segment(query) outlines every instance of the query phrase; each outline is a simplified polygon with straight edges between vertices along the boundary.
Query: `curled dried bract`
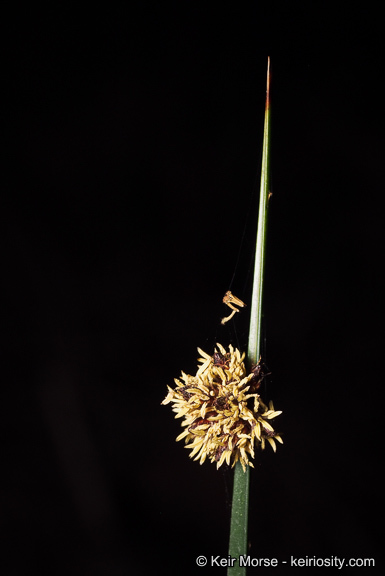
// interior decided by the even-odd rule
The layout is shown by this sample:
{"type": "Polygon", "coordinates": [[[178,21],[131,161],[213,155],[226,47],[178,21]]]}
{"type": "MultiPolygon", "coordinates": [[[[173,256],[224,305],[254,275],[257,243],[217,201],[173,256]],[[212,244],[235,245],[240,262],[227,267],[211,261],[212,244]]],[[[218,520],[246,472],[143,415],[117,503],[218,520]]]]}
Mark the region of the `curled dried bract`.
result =
{"type": "Polygon", "coordinates": [[[239,312],[239,309],[235,307],[237,306],[242,307],[246,306],[244,302],[232,294],[231,291],[227,291],[224,297],[223,298],[223,302],[233,310],[231,314],[227,317],[223,318],[221,321],[222,324],[224,324],[230,320],[234,315],[237,312],[239,312]]]}

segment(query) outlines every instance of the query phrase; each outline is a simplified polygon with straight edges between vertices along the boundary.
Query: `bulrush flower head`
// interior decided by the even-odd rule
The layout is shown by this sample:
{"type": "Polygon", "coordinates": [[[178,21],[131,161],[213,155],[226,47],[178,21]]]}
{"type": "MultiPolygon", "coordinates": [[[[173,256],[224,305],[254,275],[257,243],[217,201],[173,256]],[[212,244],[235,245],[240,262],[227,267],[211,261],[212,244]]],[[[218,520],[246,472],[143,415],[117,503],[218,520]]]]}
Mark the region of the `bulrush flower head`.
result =
{"type": "Polygon", "coordinates": [[[254,458],[256,445],[264,449],[266,440],[276,452],[276,441],[283,443],[280,435],[276,433],[269,422],[282,412],[275,411],[272,402],[266,407],[257,391],[264,375],[254,367],[252,372],[247,375],[244,363],[245,354],[230,345],[228,351],[218,343],[212,357],[199,348],[198,370],[194,377],[183,372],[179,380],[175,378],[176,388],[167,387],[169,391],[162,404],[172,403],[176,418],[182,418],[183,432],[177,437],[177,441],[185,439],[186,447],[191,450],[190,456],[202,464],[207,458],[212,462],[216,462],[218,468],[225,462],[234,466],[238,459],[245,471],[247,465],[254,467],[249,458],[254,458]]]}

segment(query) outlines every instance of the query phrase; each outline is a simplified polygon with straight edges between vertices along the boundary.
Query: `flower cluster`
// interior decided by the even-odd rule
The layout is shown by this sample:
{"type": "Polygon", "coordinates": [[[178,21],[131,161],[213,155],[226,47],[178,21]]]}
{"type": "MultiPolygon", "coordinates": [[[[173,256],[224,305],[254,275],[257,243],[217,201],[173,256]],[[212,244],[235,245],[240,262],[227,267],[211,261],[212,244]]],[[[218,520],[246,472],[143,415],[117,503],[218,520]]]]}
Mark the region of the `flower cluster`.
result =
{"type": "Polygon", "coordinates": [[[175,418],[184,418],[182,425],[185,429],[175,440],[185,439],[187,449],[191,449],[190,456],[202,463],[208,458],[217,464],[217,469],[225,462],[234,466],[238,459],[245,471],[246,465],[253,466],[248,457],[254,458],[254,448],[257,444],[263,449],[267,440],[275,452],[276,448],[275,440],[282,442],[280,435],[275,432],[269,421],[279,415],[282,411],[275,411],[271,401],[267,408],[257,392],[263,376],[259,362],[248,375],[244,363],[245,354],[229,345],[229,351],[219,344],[212,357],[198,347],[200,365],[195,376],[182,373],[181,380],[175,379],[176,389],[168,388],[169,392],[162,404],[173,403],[173,410],[176,414],[175,418]]]}

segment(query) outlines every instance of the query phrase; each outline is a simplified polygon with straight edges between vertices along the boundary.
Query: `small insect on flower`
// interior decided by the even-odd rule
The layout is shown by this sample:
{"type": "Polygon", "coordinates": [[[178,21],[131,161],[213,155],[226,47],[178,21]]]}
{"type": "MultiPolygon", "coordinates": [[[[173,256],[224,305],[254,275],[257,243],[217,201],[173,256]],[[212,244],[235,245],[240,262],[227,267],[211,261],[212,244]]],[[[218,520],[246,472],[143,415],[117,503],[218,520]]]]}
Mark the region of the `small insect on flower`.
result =
{"type": "Polygon", "coordinates": [[[245,471],[247,465],[253,466],[249,459],[254,457],[254,446],[265,447],[265,439],[276,450],[275,440],[282,443],[280,435],[275,432],[269,421],[279,415],[282,411],[275,411],[271,401],[267,407],[256,391],[265,376],[260,361],[247,373],[244,362],[245,355],[230,345],[228,351],[218,343],[212,357],[198,347],[200,365],[195,376],[182,373],[181,380],[175,379],[176,388],[167,387],[169,391],[162,404],[172,403],[176,418],[182,418],[183,432],[177,437],[177,441],[185,438],[186,448],[191,450],[190,456],[202,464],[207,458],[219,467],[225,462],[234,466],[238,459],[245,471]]]}
{"type": "Polygon", "coordinates": [[[234,306],[245,307],[246,305],[245,303],[231,293],[231,291],[227,291],[224,297],[223,298],[223,303],[230,307],[233,311],[229,316],[222,319],[220,323],[224,324],[230,320],[234,315],[237,312],[239,312],[239,309],[234,306]]]}

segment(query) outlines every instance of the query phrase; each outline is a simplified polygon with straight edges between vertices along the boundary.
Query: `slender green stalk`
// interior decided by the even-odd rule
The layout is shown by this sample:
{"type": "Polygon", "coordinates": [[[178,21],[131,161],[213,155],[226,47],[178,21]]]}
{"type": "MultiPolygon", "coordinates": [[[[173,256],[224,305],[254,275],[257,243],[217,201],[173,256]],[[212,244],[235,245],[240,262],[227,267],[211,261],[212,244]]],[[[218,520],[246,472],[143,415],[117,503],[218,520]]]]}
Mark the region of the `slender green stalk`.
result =
{"type": "MultiPolygon", "coordinates": [[[[270,129],[270,57],[268,61],[266,99],[264,130],[259,210],[252,297],[247,360],[249,368],[259,360],[260,354],[262,307],[262,293],[265,249],[269,192],[269,163],[270,129]]],[[[235,465],[229,549],[229,555],[237,560],[233,567],[228,567],[228,576],[246,576],[246,566],[239,566],[239,557],[247,554],[248,509],[249,505],[249,478],[250,474],[248,465],[244,473],[239,461],[235,465]]]]}
{"type": "Polygon", "coordinates": [[[263,149],[261,175],[259,211],[254,272],[251,313],[250,318],[248,349],[248,363],[255,363],[259,360],[260,354],[261,329],[262,309],[262,295],[265,253],[269,192],[270,136],[270,60],[268,60],[267,84],[264,128],[263,149]]]}

